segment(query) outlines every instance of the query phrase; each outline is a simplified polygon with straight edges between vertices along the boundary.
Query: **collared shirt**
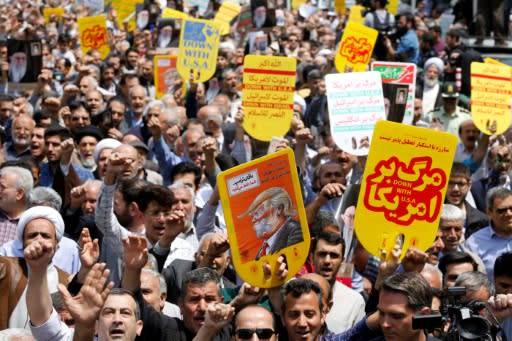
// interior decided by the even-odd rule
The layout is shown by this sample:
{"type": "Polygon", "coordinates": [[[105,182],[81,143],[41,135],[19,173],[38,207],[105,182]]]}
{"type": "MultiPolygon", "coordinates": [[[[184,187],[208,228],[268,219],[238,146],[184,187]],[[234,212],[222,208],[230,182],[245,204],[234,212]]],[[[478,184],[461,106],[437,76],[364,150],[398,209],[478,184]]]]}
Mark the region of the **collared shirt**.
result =
{"type": "Polygon", "coordinates": [[[16,239],[16,227],[18,223],[19,219],[20,218],[13,219],[9,218],[4,212],[0,210],[0,246],[7,242],[11,241],[16,239]]]}
{"type": "MultiPolygon", "coordinates": [[[[48,162],[40,164],[39,169],[40,167],[40,174],[39,185],[45,187],[53,187],[54,175],[53,170],[48,162]]],[[[94,176],[93,173],[80,165],[76,164],[71,164],[80,179],[85,182],[87,180],[94,180],[94,176]]],[[[69,166],[65,165],[59,164],[64,175],[66,176],[69,172],[69,166]]]]}
{"type": "Polygon", "coordinates": [[[417,35],[415,30],[410,29],[401,37],[396,50],[396,54],[406,54],[407,58],[406,62],[417,63],[419,59],[419,43],[417,35]]]}
{"type": "Polygon", "coordinates": [[[32,334],[36,340],[55,341],[69,341],[73,340],[74,333],[74,329],[69,328],[69,327],[59,320],[59,315],[54,308],[48,320],[39,326],[34,326],[30,322],[30,329],[32,334]]]}
{"type": "Polygon", "coordinates": [[[431,112],[427,115],[426,119],[430,124],[434,117],[438,119],[442,125],[445,132],[448,132],[458,136],[458,132],[460,124],[466,121],[471,119],[471,116],[469,112],[462,108],[457,106],[455,112],[450,115],[446,114],[442,107],[437,110],[431,112]]]}
{"type": "Polygon", "coordinates": [[[170,150],[169,146],[165,142],[162,137],[157,140],[153,140],[153,144],[151,149],[154,154],[155,155],[159,165],[160,173],[163,178],[163,183],[165,187],[171,185],[171,181],[170,176],[172,168],[177,164],[182,162],[187,161],[186,158],[178,157],[174,152],[170,150]]]}
{"type": "Polygon", "coordinates": [[[469,237],[465,244],[468,249],[478,255],[484,263],[486,270],[486,272],[490,280],[493,280],[493,269],[496,258],[503,253],[512,251],[512,237],[502,237],[496,234],[493,228],[490,225],[476,232],[469,237]]]}
{"type": "Polygon", "coordinates": [[[22,157],[25,156],[29,156],[31,155],[31,151],[30,146],[26,148],[20,153],[16,152],[16,150],[15,150],[12,142],[7,142],[4,147],[5,151],[5,159],[6,161],[11,160],[17,160],[22,157]]]}

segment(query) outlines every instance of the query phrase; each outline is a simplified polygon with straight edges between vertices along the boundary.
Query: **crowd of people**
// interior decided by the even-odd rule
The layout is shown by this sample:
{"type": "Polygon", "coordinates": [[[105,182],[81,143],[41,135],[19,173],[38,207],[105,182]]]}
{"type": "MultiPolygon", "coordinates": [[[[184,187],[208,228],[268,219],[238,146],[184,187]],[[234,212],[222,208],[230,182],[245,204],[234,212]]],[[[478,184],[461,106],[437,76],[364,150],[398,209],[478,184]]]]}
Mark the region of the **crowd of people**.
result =
{"type": "MultiPolygon", "coordinates": [[[[154,55],[172,52],[179,44],[180,20],[160,19],[161,10],[166,6],[211,19],[220,5],[212,1],[203,13],[178,1],[142,3],[134,30],[118,19],[116,9],[106,6],[110,54],[103,60],[100,51],[81,52],[77,19],[93,13],[87,2],[14,0],[2,2],[0,16],[0,162],[0,340],[8,340],[260,340],[433,340],[462,331],[463,325],[452,315],[437,326],[413,326],[414,317],[446,312],[446,306],[478,301],[486,304],[471,305],[472,314],[486,319],[487,332],[512,339],[512,136],[509,132],[496,136],[483,135],[471,119],[470,62],[482,60],[479,53],[464,43],[470,33],[482,39],[492,31],[496,45],[507,45],[509,1],[476,1],[476,23],[471,2],[417,1],[415,8],[401,1],[397,15],[389,14],[386,0],[371,0],[361,15],[365,24],[379,31],[373,60],[415,63],[418,67],[413,125],[455,134],[459,138],[435,241],[428,250],[404,249],[399,241],[392,251],[373,256],[358,242],[354,230],[355,205],[365,160],[339,148],[331,136],[324,76],[335,72],[334,57],[349,15],[311,3],[306,11],[286,9],[286,3],[254,1],[254,30],[233,23],[229,34],[221,38],[214,77],[202,84],[176,77],[168,93],[156,99],[153,62],[154,55]],[[277,147],[294,149],[311,240],[307,260],[291,281],[282,280],[290,276],[286,257],[278,256],[276,265],[262,264],[265,279],[278,278],[285,284],[265,290],[243,281],[232,264],[225,218],[216,181],[220,172],[267,154],[269,143],[256,140],[245,132],[242,99],[243,60],[246,54],[285,56],[297,59],[297,80],[290,128],[277,147]],[[18,86],[27,71],[23,56],[8,51],[9,40],[35,41],[33,54],[41,53],[42,68],[35,81],[18,86]],[[64,8],[64,15],[43,18],[44,7],[64,8]],[[455,20],[445,33],[441,27],[442,14],[453,13],[455,20]],[[339,212],[339,198],[346,193],[352,205],[339,212]],[[464,287],[455,298],[453,287],[464,287]]],[[[277,241],[288,246],[303,240],[299,224],[287,224],[286,231],[275,238],[287,220],[297,214],[282,191],[276,190],[254,198],[249,214],[261,247],[257,258],[278,252],[277,241]]]]}

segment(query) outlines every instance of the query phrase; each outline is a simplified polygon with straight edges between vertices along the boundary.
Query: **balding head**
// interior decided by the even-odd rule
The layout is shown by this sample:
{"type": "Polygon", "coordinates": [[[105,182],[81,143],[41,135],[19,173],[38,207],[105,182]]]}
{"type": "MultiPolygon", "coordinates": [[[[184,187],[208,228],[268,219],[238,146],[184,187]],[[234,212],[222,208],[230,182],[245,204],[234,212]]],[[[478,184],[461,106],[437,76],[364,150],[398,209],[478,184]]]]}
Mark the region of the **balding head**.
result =
{"type": "Polygon", "coordinates": [[[308,273],[300,277],[305,279],[309,279],[316,282],[321,287],[322,291],[322,297],[323,305],[326,314],[329,312],[333,304],[332,294],[331,287],[328,281],[322,276],[318,274],[314,273],[308,273]]]}

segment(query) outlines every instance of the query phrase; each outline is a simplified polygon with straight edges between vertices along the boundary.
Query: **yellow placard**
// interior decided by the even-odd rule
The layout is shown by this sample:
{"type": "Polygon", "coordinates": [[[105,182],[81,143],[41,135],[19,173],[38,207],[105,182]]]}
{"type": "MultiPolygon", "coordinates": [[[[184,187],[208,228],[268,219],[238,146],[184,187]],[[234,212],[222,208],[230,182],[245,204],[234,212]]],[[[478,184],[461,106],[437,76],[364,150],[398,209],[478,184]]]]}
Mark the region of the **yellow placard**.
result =
{"type": "Polygon", "coordinates": [[[189,17],[187,14],[178,10],[169,8],[164,8],[164,9],[162,12],[161,17],[164,19],[185,19],[189,17]]]}
{"type": "Polygon", "coordinates": [[[193,82],[204,82],[210,79],[215,74],[220,38],[220,28],[218,24],[212,21],[193,19],[183,19],[180,39],[178,61],[178,71],[183,80],[190,80],[192,76],[193,82]]]}
{"type": "Polygon", "coordinates": [[[284,283],[275,276],[276,271],[277,259],[280,255],[285,255],[288,268],[288,275],[285,281],[291,278],[301,268],[309,253],[310,238],[294,156],[291,149],[287,148],[280,151],[243,164],[219,174],[217,180],[221,201],[225,216],[231,252],[232,261],[237,272],[243,280],[256,287],[267,288],[278,286],[284,283]],[[264,279],[263,266],[266,262],[270,265],[273,276],[269,280],[264,279]]]}
{"type": "Polygon", "coordinates": [[[381,250],[386,250],[388,255],[399,239],[404,251],[411,246],[426,251],[432,244],[436,235],[457,142],[457,137],[452,134],[406,125],[389,121],[378,121],[375,127],[373,138],[361,183],[361,189],[355,215],[355,229],[358,239],[369,253],[381,257],[381,250]]]}
{"type": "Polygon", "coordinates": [[[237,4],[228,1],[224,1],[220,8],[215,16],[214,21],[219,23],[221,26],[221,35],[229,34],[230,30],[230,23],[234,18],[240,14],[241,10],[241,6],[237,4]]]}
{"type": "Polygon", "coordinates": [[[244,130],[254,138],[263,141],[269,141],[275,136],[284,136],[289,129],[293,113],[293,93],[295,89],[296,71],[296,58],[248,55],[244,60],[242,103],[244,110],[244,130]]]}
{"type": "Polygon", "coordinates": [[[500,65],[504,66],[508,66],[508,65],[500,61],[490,57],[486,57],[484,60],[485,63],[500,65]]]}
{"type": "Polygon", "coordinates": [[[471,106],[472,118],[476,126],[483,132],[489,135],[493,134],[494,121],[496,124],[496,134],[500,134],[507,130],[511,122],[511,114],[510,105],[512,93],[512,67],[495,64],[473,62],[471,65],[471,106]]]}
{"type": "Polygon", "coordinates": [[[355,5],[351,7],[350,12],[348,23],[352,22],[359,23],[359,24],[364,25],[364,18],[362,14],[365,10],[365,8],[363,6],[359,5],[355,5]]]}
{"type": "Polygon", "coordinates": [[[45,21],[46,24],[49,24],[51,16],[55,15],[56,16],[58,21],[60,21],[61,20],[63,15],[64,15],[64,8],[52,8],[48,7],[43,9],[43,14],[45,21]]]}
{"type": "Polygon", "coordinates": [[[79,18],[78,23],[81,49],[84,54],[93,49],[98,50],[101,54],[102,59],[106,58],[110,52],[106,22],[105,16],[102,15],[98,16],[91,16],[79,18]]]}
{"type": "Polygon", "coordinates": [[[388,7],[387,5],[387,10],[392,14],[396,16],[398,12],[398,0],[389,0],[388,7]]]}
{"type": "Polygon", "coordinates": [[[131,17],[128,23],[128,31],[131,32],[135,30],[136,26],[136,5],[143,3],[143,0],[112,0],[112,6],[117,12],[117,23],[119,27],[124,29],[124,21],[129,17],[131,17]]]}
{"type": "Polygon", "coordinates": [[[177,82],[180,78],[176,68],[177,64],[177,55],[156,55],[153,60],[154,68],[154,75],[156,98],[158,99],[167,94],[173,93],[177,82]]]}
{"type": "Polygon", "coordinates": [[[376,40],[378,34],[377,30],[370,28],[358,23],[349,21],[347,25],[335,57],[335,62],[336,68],[340,73],[349,72],[360,72],[365,71],[370,60],[376,40]]]}
{"type": "Polygon", "coordinates": [[[301,5],[307,4],[308,0],[292,0],[291,3],[292,9],[297,10],[299,9],[301,5]]]}
{"type": "Polygon", "coordinates": [[[334,1],[335,9],[336,13],[341,14],[345,14],[346,10],[346,7],[345,0],[336,0],[334,1]]]}

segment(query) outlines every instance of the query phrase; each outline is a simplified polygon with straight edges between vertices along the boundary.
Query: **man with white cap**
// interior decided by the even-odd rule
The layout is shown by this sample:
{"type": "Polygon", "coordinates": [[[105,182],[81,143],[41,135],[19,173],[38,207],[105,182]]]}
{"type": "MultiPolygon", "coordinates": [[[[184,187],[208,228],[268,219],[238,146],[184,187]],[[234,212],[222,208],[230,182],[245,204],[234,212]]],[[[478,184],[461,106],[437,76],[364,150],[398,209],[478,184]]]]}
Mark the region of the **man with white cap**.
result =
{"type": "MultiPolygon", "coordinates": [[[[11,258],[0,256],[0,263],[5,264],[10,271],[6,273],[0,279],[0,289],[3,294],[0,298],[0,309],[7,310],[0,313],[3,317],[0,321],[0,329],[7,328],[29,328],[29,321],[26,303],[26,294],[27,274],[26,263],[23,258],[11,258]],[[3,321],[8,325],[1,325],[3,321]]],[[[16,234],[17,238],[22,244],[24,249],[35,243],[43,244],[47,247],[56,250],[64,232],[64,223],[62,218],[58,211],[50,207],[42,206],[35,206],[25,211],[21,216],[16,229],[16,234]]],[[[58,282],[67,285],[69,275],[51,263],[47,270],[47,279],[50,292],[56,292],[58,282]]]]}
{"type": "Polygon", "coordinates": [[[444,64],[443,60],[437,57],[432,57],[427,60],[424,65],[424,77],[423,82],[422,103],[423,113],[427,113],[431,111],[435,108],[440,107],[442,103],[441,93],[441,79],[443,72],[444,68],[444,64]]]}
{"type": "Polygon", "coordinates": [[[109,138],[105,138],[96,145],[93,153],[93,157],[96,164],[96,169],[93,173],[96,179],[102,180],[105,174],[107,167],[107,162],[109,157],[112,152],[112,150],[118,147],[123,143],[115,139],[109,138]]]}

